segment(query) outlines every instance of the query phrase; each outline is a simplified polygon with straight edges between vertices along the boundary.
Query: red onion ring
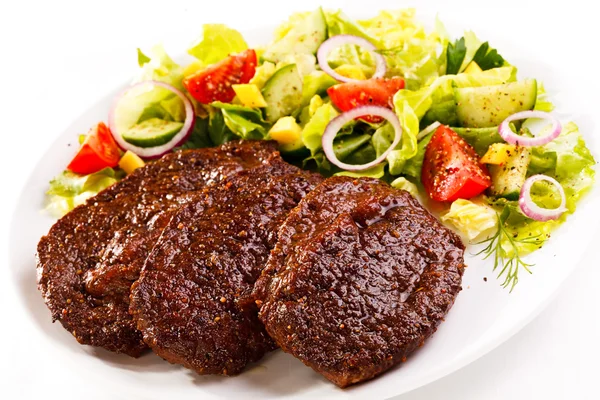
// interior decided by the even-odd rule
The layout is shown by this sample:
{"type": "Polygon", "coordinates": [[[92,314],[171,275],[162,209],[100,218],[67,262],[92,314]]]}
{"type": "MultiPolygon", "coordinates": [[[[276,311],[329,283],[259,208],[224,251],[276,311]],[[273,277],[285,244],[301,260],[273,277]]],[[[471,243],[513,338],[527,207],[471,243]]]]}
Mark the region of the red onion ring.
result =
{"type": "Polygon", "coordinates": [[[512,115],[505,119],[499,127],[499,135],[507,142],[514,145],[530,147],[541,146],[550,142],[559,136],[562,130],[562,126],[560,121],[547,112],[537,111],[523,111],[512,115]],[[521,136],[512,131],[509,125],[512,121],[524,119],[528,119],[529,118],[545,119],[552,122],[552,128],[550,133],[544,136],[530,138],[521,136]]]}
{"type": "Polygon", "coordinates": [[[376,70],[372,77],[373,78],[383,78],[387,69],[385,58],[380,54],[375,52],[376,46],[364,38],[352,35],[343,34],[334,36],[323,42],[317,52],[317,58],[320,68],[335,79],[341,82],[349,82],[358,81],[355,79],[349,78],[335,72],[328,64],[327,58],[334,49],[343,45],[356,45],[368,51],[375,60],[376,64],[376,70]]]}
{"type": "Polygon", "coordinates": [[[385,160],[389,154],[400,142],[402,134],[402,128],[399,119],[393,111],[385,107],[377,106],[360,106],[344,113],[331,120],[327,126],[322,137],[322,146],[327,159],[333,164],[342,169],[349,171],[360,171],[368,169],[377,165],[385,160]],[[394,129],[395,135],[393,142],[388,149],[375,160],[365,164],[359,165],[346,164],[337,159],[333,147],[333,143],[336,136],[340,129],[347,123],[359,117],[366,116],[378,116],[385,119],[391,123],[394,129]]]}
{"type": "Polygon", "coordinates": [[[417,138],[416,136],[418,142],[428,135],[436,130],[441,124],[440,122],[436,121],[431,124],[418,133],[417,138]]]}
{"type": "Polygon", "coordinates": [[[159,158],[168,153],[174,148],[184,143],[188,138],[193,130],[195,120],[194,111],[192,104],[185,94],[176,88],[163,82],[155,81],[144,81],[129,87],[118,95],[109,113],[109,124],[111,132],[116,142],[121,149],[128,150],[145,159],[154,159],[159,158]],[[145,148],[133,145],[124,140],[117,128],[116,123],[116,113],[120,100],[131,90],[142,85],[150,85],[164,88],[175,94],[183,101],[186,115],[182,128],[169,142],[159,146],[145,148]]]}
{"type": "Polygon", "coordinates": [[[528,217],[537,221],[546,221],[558,219],[567,210],[566,205],[566,196],[562,185],[554,178],[544,175],[539,174],[532,176],[525,181],[520,192],[519,201],[519,205],[522,212],[528,217]],[[555,209],[548,209],[538,206],[531,197],[531,190],[534,183],[539,181],[546,181],[552,183],[558,190],[561,197],[561,203],[559,207],[555,209]]]}

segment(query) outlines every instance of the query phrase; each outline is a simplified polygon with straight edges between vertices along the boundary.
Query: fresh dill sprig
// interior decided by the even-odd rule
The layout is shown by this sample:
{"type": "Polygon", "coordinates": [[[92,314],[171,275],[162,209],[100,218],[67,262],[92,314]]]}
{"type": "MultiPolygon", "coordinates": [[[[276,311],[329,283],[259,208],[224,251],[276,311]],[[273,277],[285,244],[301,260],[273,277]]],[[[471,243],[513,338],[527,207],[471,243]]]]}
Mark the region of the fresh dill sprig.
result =
{"type": "Polygon", "coordinates": [[[510,287],[510,293],[519,281],[519,272],[521,268],[531,274],[532,272],[530,268],[534,266],[522,260],[519,254],[519,249],[518,244],[539,244],[539,236],[523,238],[518,238],[506,229],[505,222],[511,212],[507,207],[498,217],[498,228],[494,235],[476,244],[487,244],[487,246],[475,255],[484,255],[484,260],[493,257],[494,261],[493,271],[500,269],[497,279],[505,275],[505,279],[502,285],[505,289],[510,287]],[[504,250],[503,243],[509,243],[510,250],[504,250]]]}

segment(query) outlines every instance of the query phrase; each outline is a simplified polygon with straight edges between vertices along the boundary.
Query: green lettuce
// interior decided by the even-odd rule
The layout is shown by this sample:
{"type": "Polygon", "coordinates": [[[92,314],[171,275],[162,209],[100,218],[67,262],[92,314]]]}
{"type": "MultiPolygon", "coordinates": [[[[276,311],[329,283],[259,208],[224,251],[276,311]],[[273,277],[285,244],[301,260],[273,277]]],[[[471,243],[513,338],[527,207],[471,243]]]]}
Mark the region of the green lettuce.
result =
{"type": "Polygon", "coordinates": [[[284,37],[295,27],[303,24],[307,17],[311,15],[310,11],[306,12],[298,12],[291,15],[288,20],[284,22],[275,29],[274,36],[274,40],[277,41],[284,37]]]}
{"type": "Polygon", "coordinates": [[[417,21],[415,9],[402,9],[404,10],[382,11],[374,18],[358,21],[358,25],[365,31],[363,37],[369,38],[378,48],[380,53],[385,57],[389,76],[405,76],[407,88],[412,89],[418,89],[431,79],[439,77],[445,69],[445,50],[448,37],[445,29],[440,21],[436,18],[436,30],[430,33],[426,31],[423,25],[417,21]]]}
{"type": "Polygon", "coordinates": [[[252,139],[259,140],[268,138],[268,125],[264,119],[260,110],[255,108],[251,108],[239,105],[219,102],[214,102],[210,105],[220,110],[223,116],[224,125],[234,134],[244,139],[252,139]]]}
{"type": "Polygon", "coordinates": [[[537,88],[537,95],[536,102],[534,110],[539,111],[551,112],[555,108],[553,104],[549,99],[543,83],[538,81],[537,88]]]}
{"type": "Polygon", "coordinates": [[[310,150],[312,155],[315,155],[322,147],[321,143],[323,134],[328,123],[339,114],[332,105],[326,103],[319,107],[314,113],[312,117],[304,127],[302,133],[302,139],[306,147],[310,150]]]}
{"type": "Polygon", "coordinates": [[[221,110],[216,108],[211,107],[209,110],[208,127],[208,135],[212,143],[216,146],[220,145],[235,139],[237,136],[230,130],[225,122],[225,119],[221,110]]]}
{"type": "Polygon", "coordinates": [[[417,151],[415,156],[406,161],[403,170],[403,174],[414,178],[420,181],[421,177],[422,166],[424,161],[425,151],[434,133],[435,132],[431,132],[419,141],[417,147],[417,151]]]}
{"type": "MultiPolygon", "coordinates": [[[[361,68],[366,76],[371,76],[374,71],[375,63],[373,58],[369,52],[363,50],[359,47],[352,45],[344,45],[335,49],[329,54],[328,59],[329,64],[332,68],[336,68],[347,63],[361,68]]],[[[381,43],[378,38],[369,34],[360,26],[355,22],[349,18],[340,10],[336,11],[327,11],[324,13],[327,25],[329,37],[343,34],[347,34],[361,37],[372,43],[379,48],[381,43]]]]}
{"type": "MultiPolygon", "coordinates": [[[[567,208],[574,213],[577,201],[593,186],[595,174],[594,168],[595,160],[585,143],[577,125],[570,121],[564,127],[559,137],[544,146],[535,149],[530,166],[530,172],[546,174],[555,178],[564,188],[567,200],[567,208]]],[[[543,201],[543,199],[535,199],[533,200],[543,201]]],[[[552,197],[552,192],[547,194],[552,197]]]]}
{"type": "Polygon", "coordinates": [[[115,183],[123,177],[123,171],[116,172],[113,168],[106,168],[93,174],[81,175],[66,170],[51,180],[47,193],[47,201],[46,210],[52,215],[56,217],[61,217],[71,210],[97,194],[101,191],[115,183]]]}
{"type": "Polygon", "coordinates": [[[468,200],[462,199],[458,199],[451,203],[450,209],[441,216],[441,221],[449,223],[455,227],[471,241],[481,237],[486,233],[490,233],[492,229],[496,227],[498,222],[497,212],[483,201],[475,199],[468,200]]]}
{"type": "Polygon", "coordinates": [[[267,81],[271,78],[276,71],[276,67],[274,63],[269,62],[265,62],[256,68],[255,74],[253,78],[248,83],[256,85],[260,89],[262,89],[267,81]]]}
{"type": "Polygon", "coordinates": [[[347,176],[356,178],[363,177],[373,178],[380,179],[385,176],[385,163],[382,163],[366,170],[360,171],[347,171],[339,172],[334,175],[338,176],[347,176]]]}
{"type": "MultiPolygon", "coordinates": [[[[520,256],[533,252],[542,246],[550,236],[551,232],[567,220],[569,214],[575,211],[578,202],[584,194],[588,192],[594,184],[595,172],[593,168],[595,161],[584,141],[575,122],[569,122],[563,128],[561,135],[556,139],[541,147],[533,148],[533,156],[528,171],[528,175],[540,173],[553,177],[559,182],[565,191],[567,210],[559,219],[543,222],[533,220],[522,214],[518,202],[501,199],[489,199],[491,205],[503,212],[504,228],[508,234],[501,243],[504,256],[511,257],[517,252],[520,256]]],[[[551,208],[557,207],[559,202],[556,190],[552,186],[545,183],[538,183],[533,186],[531,193],[532,199],[542,207],[551,208]]]]}
{"type": "MultiPolygon", "coordinates": [[[[135,125],[152,118],[156,118],[166,121],[175,121],[182,122],[185,118],[185,106],[183,102],[177,95],[166,89],[149,85],[141,85],[133,89],[129,90],[125,96],[121,98],[115,116],[115,123],[120,131],[126,131],[135,125]]],[[[182,83],[183,77],[183,68],[172,60],[165,51],[162,45],[152,47],[148,57],[138,48],[138,62],[141,68],[134,78],[133,84],[150,80],[163,82],[184,91],[182,83]]]]}
{"type": "Polygon", "coordinates": [[[391,186],[397,189],[404,190],[410,193],[414,197],[421,200],[421,194],[417,185],[410,181],[404,177],[400,177],[395,179],[395,180],[391,182],[391,186]]]}
{"type": "Polygon", "coordinates": [[[222,24],[204,24],[202,34],[192,46],[188,49],[188,53],[198,59],[205,65],[213,64],[227,57],[229,54],[238,53],[247,49],[248,47],[242,35],[237,31],[222,24]]]}
{"type": "Polygon", "coordinates": [[[162,45],[156,45],[150,49],[149,56],[147,56],[138,49],[138,62],[141,68],[134,78],[133,83],[137,83],[152,80],[167,83],[183,91],[182,79],[183,81],[183,68],[169,57],[162,45]]]}
{"type": "Polygon", "coordinates": [[[201,118],[197,117],[195,121],[194,128],[188,140],[181,146],[176,149],[177,150],[203,148],[212,147],[216,144],[211,140],[209,133],[209,118],[201,118]]]}
{"type": "Polygon", "coordinates": [[[402,137],[401,142],[398,147],[390,152],[387,158],[389,165],[389,171],[391,175],[398,175],[402,172],[406,162],[417,154],[418,149],[417,144],[417,136],[419,132],[419,118],[406,100],[401,103],[394,103],[394,107],[400,121],[402,128],[402,137]]]}

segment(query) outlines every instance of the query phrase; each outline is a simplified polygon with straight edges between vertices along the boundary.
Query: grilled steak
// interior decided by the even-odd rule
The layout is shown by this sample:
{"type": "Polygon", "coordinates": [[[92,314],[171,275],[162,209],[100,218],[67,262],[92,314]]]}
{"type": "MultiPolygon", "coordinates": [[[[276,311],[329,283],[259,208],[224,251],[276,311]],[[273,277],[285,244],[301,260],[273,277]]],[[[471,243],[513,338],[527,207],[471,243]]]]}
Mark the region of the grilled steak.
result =
{"type": "Polygon", "coordinates": [[[279,232],[279,241],[254,289],[253,296],[260,307],[260,316],[268,333],[283,350],[290,353],[339,386],[343,387],[372,378],[402,361],[431,335],[449,310],[461,288],[464,246],[456,235],[444,227],[406,192],[394,189],[376,180],[335,177],[325,181],[309,194],[289,216],[279,232]]]}
{"type": "Polygon", "coordinates": [[[254,310],[242,311],[237,302],[239,298],[250,293],[277,239],[276,232],[289,213],[299,202],[322,178],[280,161],[274,161],[267,165],[245,171],[204,191],[197,200],[181,208],[173,217],[146,261],[139,279],[132,287],[130,310],[145,341],[158,355],[171,362],[181,364],[201,374],[218,374],[231,375],[240,372],[248,363],[258,360],[275,346],[267,335],[254,310]]]}
{"type": "Polygon", "coordinates": [[[53,316],[82,344],[88,344],[137,357],[147,348],[128,311],[131,284],[137,279],[143,263],[163,228],[168,222],[172,212],[193,198],[195,192],[247,168],[251,168],[279,157],[274,142],[229,142],[217,148],[184,151],[168,155],[138,170],[73,210],[53,225],[48,234],[39,241],[37,255],[38,285],[53,316]]]}

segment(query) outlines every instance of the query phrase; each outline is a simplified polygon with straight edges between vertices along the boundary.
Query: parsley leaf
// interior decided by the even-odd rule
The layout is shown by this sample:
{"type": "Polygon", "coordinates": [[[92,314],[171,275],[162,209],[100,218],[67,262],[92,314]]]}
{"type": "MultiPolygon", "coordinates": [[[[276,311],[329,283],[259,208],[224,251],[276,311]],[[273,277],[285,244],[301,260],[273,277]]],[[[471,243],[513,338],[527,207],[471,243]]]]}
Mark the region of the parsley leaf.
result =
{"type": "Polygon", "coordinates": [[[446,74],[450,75],[453,74],[458,74],[467,52],[467,50],[464,37],[456,41],[454,44],[449,42],[447,48],[447,65],[446,74]]]}
{"type": "Polygon", "coordinates": [[[479,48],[473,57],[473,61],[477,63],[480,68],[484,71],[503,66],[505,61],[503,57],[499,55],[496,49],[490,49],[488,42],[484,42],[479,48]]]}

